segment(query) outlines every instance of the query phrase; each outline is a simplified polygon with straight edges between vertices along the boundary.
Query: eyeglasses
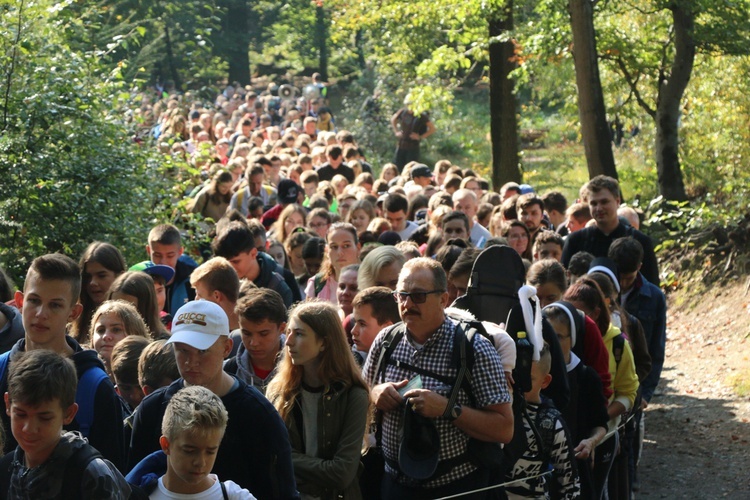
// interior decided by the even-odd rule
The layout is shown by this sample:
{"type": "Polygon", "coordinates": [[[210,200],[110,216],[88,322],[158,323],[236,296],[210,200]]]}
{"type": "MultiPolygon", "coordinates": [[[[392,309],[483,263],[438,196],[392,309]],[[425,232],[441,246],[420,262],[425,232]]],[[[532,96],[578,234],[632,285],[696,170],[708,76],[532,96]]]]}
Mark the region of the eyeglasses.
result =
{"type": "Polygon", "coordinates": [[[397,302],[404,304],[410,297],[414,304],[421,304],[426,303],[427,295],[432,294],[441,294],[445,292],[444,290],[431,290],[433,291],[407,292],[400,292],[396,291],[392,292],[393,295],[397,302]]]}
{"type": "Polygon", "coordinates": [[[516,240],[529,239],[529,236],[525,233],[521,233],[523,234],[516,234],[508,236],[508,240],[516,240]]]}

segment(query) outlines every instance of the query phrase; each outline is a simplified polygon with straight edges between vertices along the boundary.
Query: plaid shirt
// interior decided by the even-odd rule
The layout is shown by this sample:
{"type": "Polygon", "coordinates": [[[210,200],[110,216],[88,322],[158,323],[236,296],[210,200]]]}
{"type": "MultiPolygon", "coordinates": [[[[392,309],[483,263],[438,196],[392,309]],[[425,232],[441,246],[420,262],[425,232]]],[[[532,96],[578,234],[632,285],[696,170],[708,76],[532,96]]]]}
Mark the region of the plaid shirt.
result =
{"type": "MultiPolygon", "coordinates": [[[[452,356],[456,324],[447,316],[443,323],[421,348],[417,349],[406,334],[392,352],[391,360],[397,360],[440,375],[455,378],[458,369],[452,364],[452,356]]],[[[479,334],[473,338],[474,360],[471,388],[478,408],[511,401],[499,355],[492,344],[479,334]]],[[[437,417],[435,421],[441,444],[439,461],[465,454],[469,436],[444,417],[437,417]]],[[[384,371],[385,379],[374,380],[376,367],[383,341],[383,331],[374,341],[363,369],[365,377],[371,387],[384,382],[395,382],[413,378],[416,374],[404,367],[399,367],[388,364],[384,371]]],[[[397,462],[401,430],[403,426],[403,413],[400,409],[383,414],[382,445],[385,458],[397,462]]],[[[477,467],[467,462],[444,475],[421,484],[426,488],[439,487],[457,480],[474,471],[477,467]]],[[[438,380],[422,375],[423,388],[449,397],[452,387],[438,380]]],[[[456,401],[463,406],[471,407],[470,398],[462,388],[456,401]]],[[[386,464],[386,471],[402,480],[403,476],[386,464]]]]}

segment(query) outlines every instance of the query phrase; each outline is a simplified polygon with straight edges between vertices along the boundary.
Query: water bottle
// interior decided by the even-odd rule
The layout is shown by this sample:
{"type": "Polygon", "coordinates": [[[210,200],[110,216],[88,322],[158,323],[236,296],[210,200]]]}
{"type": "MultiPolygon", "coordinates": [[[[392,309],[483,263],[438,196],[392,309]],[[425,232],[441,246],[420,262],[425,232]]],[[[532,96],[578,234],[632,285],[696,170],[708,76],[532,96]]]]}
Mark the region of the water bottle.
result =
{"type": "Polygon", "coordinates": [[[526,332],[520,330],[517,334],[516,351],[516,362],[514,378],[517,387],[521,393],[525,393],[531,390],[531,365],[533,357],[534,347],[527,337],[526,332]]]}

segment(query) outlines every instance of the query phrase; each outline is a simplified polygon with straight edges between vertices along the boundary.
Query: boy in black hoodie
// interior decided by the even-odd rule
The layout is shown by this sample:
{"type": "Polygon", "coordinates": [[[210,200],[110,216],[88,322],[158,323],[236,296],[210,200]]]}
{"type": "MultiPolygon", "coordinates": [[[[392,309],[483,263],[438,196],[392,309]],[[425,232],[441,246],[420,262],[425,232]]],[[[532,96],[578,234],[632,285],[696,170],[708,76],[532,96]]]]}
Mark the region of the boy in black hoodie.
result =
{"type": "MultiPolygon", "coordinates": [[[[40,349],[50,350],[71,359],[75,365],[79,387],[76,393],[76,399],[79,409],[74,419],[64,426],[65,430],[79,431],[107,459],[119,468],[124,465],[124,450],[121,405],[113,385],[95,351],[82,349],[78,343],[66,334],[66,326],[81,314],[83,308],[78,302],[81,284],[81,272],[77,263],[63,254],[49,254],[35,259],[28,270],[23,292],[16,292],[15,301],[22,310],[25,337],[17,342],[10,352],[0,356],[0,393],[8,392],[8,369],[18,353],[40,349]]],[[[2,410],[1,416],[7,438],[4,449],[6,453],[14,449],[18,444],[12,436],[9,416],[2,410]]]]}

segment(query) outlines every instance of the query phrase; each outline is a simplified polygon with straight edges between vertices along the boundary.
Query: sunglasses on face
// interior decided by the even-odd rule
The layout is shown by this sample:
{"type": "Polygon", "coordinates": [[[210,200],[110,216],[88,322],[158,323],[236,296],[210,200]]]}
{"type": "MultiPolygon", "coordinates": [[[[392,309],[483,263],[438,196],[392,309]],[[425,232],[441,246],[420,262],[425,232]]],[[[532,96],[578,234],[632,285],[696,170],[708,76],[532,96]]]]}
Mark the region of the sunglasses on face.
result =
{"type": "Polygon", "coordinates": [[[431,290],[433,291],[407,292],[401,292],[397,291],[391,292],[398,303],[404,304],[410,297],[414,304],[421,304],[426,303],[427,295],[432,294],[440,294],[444,293],[444,290],[431,290]]]}

